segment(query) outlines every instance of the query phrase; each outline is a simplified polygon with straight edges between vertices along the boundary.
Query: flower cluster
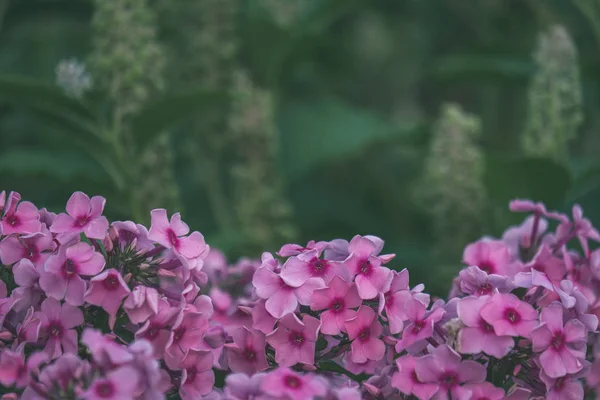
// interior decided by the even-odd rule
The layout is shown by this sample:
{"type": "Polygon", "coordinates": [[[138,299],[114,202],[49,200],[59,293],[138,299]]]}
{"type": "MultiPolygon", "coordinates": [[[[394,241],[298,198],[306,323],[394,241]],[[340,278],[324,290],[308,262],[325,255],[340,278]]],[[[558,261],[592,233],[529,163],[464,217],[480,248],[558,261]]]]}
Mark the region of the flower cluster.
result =
{"type": "Polygon", "coordinates": [[[20,194],[2,192],[0,199],[0,393],[3,399],[211,399],[215,400],[394,399],[581,399],[600,392],[600,339],[597,333],[600,310],[600,250],[591,250],[600,236],[576,205],[571,218],[529,201],[513,200],[511,210],[531,213],[522,225],[509,228],[500,239],[485,238],[466,247],[463,259],[465,266],[453,283],[448,301],[430,298],[422,284],[410,287],[408,270],[394,270],[394,255],[383,253],[383,241],[375,236],[356,236],[352,239],[283,246],[276,254],[264,253],[260,260],[242,259],[230,266],[221,252],[209,248],[200,232],[191,232],[178,213],[169,217],[164,209],[152,210],[150,229],[130,221],[109,223],[102,215],[105,201],[76,191],[68,201],[65,213],[56,215],[20,199],[20,194]]]}

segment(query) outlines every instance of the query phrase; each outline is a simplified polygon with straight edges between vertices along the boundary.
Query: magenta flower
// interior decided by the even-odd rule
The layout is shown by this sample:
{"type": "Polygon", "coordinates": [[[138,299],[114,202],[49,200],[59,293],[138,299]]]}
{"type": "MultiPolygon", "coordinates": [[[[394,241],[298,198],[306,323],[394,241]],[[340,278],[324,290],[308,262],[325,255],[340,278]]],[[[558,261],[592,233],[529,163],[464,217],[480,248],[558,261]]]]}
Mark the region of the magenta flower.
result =
{"type": "Polygon", "coordinates": [[[41,274],[40,281],[40,285],[47,295],[58,300],[64,299],[70,304],[76,306],[82,305],[87,284],[80,276],[92,276],[97,274],[104,268],[105,260],[102,254],[95,252],[93,247],[86,243],[82,242],[66,248],[64,246],[60,248],[58,254],[51,256],[45,264],[44,270],[41,274]]]}
{"type": "Polygon", "coordinates": [[[483,365],[471,360],[462,361],[459,354],[446,345],[441,345],[430,350],[430,354],[417,359],[415,365],[415,372],[420,382],[434,384],[439,388],[434,396],[436,400],[449,399],[449,392],[453,399],[465,399],[469,398],[470,391],[462,387],[461,384],[482,383],[486,377],[486,369],[483,365]]]}
{"type": "Polygon", "coordinates": [[[480,269],[488,274],[494,274],[504,276],[513,276],[519,270],[507,246],[504,242],[497,240],[490,240],[484,239],[468,245],[463,252],[463,263],[468,266],[476,266],[480,269]]]}
{"type": "Polygon", "coordinates": [[[213,356],[211,352],[198,350],[190,350],[179,366],[182,371],[181,386],[178,392],[183,400],[196,400],[212,391],[215,381],[214,374],[212,370],[213,364],[213,356]]]}
{"type": "Polygon", "coordinates": [[[131,322],[135,324],[144,322],[153,315],[157,314],[158,312],[159,295],[156,289],[142,285],[137,285],[131,292],[123,304],[123,306],[131,322]]]}
{"type": "Polygon", "coordinates": [[[24,258],[13,266],[13,272],[15,283],[20,287],[15,288],[10,296],[15,299],[15,303],[13,307],[16,311],[22,311],[34,306],[38,307],[44,293],[39,284],[40,272],[29,260],[24,258]]]}
{"type": "Polygon", "coordinates": [[[83,324],[84,320],[81,310],[68,304],[62,304],[57,300],[53,298],[48,298],[41,303],[41,311],[37,313],[37,317],[41,320],[41,332],[46,341],[44,352],[52,359],[59,357],[62,353],[71,353],[76,354],[78,346],[77,337],[77,333],[74,328],[83,324]]]}
{"type": "Polygon", "coordinates": [[[496,387],[492,384],[488,382],[482,382],[484,383],[471,384],[465,385],[464,388],[471,391],[470,400],[501,400],[505,399],[505,393],[503,389],[496,387]]]}
{"type": "Polygon", "coordinates": [[[391,385],[406,395],[413,395],[420,399],[430,399],[438,390],[438,386],[434,383],[425,383],[421,382],[415,371],[415,366],[416,360],[412,355],[407,355],[396,359],[396,363],[398,371],[392,375],[391,385]]]}
{"type": "Polygon", "coordinates": [[[534,352],[541,352],[540,357],[540,365],[544,372],[551,378],[558,378],[569,374],[573,374],[583,369],[582,360],[585,360],[587,337],[587,332],[585,327],[579,320],[573,319],[563,325],[563,306],[559,303],[554,303],[542,310],[540,320],[542,324],[534,330],[531,335],[532,343],[532,348],[534,352]]]}
{"type": "Polygon", "coordinates": [[[231,334],[234,342],[230,344],[226,344],[229,366],[233,372],[243,372],[251,375],[257,372],[262,371],[268,368],[268,364],[266,358],[265,349],[266,343],[264,334],[255,330],[251,331],[244,327],[235,329],[231,334]]]}
{"type": "Polygon", "coordinates": [[[358,310],[355,317],[345,322],[346,330],[351,341],[351,358],[354,363],[363,363],[369,360],[377,361],[382,359],[385,353],[385,344],[380,338],[383,331],[382,326],[377,319],[377,315],[373,309],[368,306],[363,305],[358,310]]]}
{"type": "Polygon", "coordinates": [[[110,315],[109,324],[111,330],[114,326],[117,313],[124,298],[128,296],[131,292],[129,288],[118,271],[114,269],[109,269],[94,277],[90,281],[89,287],[84,296],[85,302],[101,307],[110,315]]]}
{"type": "Polygon", "coordinates": [[[319,278],[324,279],[325,283],[329,283],[333,277],[337,276],[348,279],[348,272],[344,264],[338,262],[319,259],[320,251],[315,249],[289,258],[283,265],[280,275],[283,280],[289,285],[294,287],[298,287],[304,284],[309,278],[319,278]]]}
{"type": "Polygon", "coordinates": [[[489,324],[493,326],[496,335],[501,336],[519,336],[527,338],[531,337],[531,332],[537,325],[538,313],[531,305],[518,299],[514,294],[494,294],[481,309],[481,317],[489,324]]]}
{"type": "Polygon", "coordinates": [[[51,234],[47,230],[35,233],[28,235],[17,236],[13,235],[6,237],[0,244],[0,259],[4,265],[10,265],[22,259],[28,259],[37,267],[42,267],[44,263],[50,255],[50,253],[53,249],[54,245],[51,234]]]}
{"type": "Polygon", "coordinates": [[[25,358],[22,350],[23,346],[15,351],[12,351],[8,349],[3,349],[0,353],[0,384],[5,387],[14,386],[18,388],[24,388],[29,382],[31,373],[36,371],[39,365],[48,361],[47,355],[43,353],[34,353],[25,358]]]}
{"type": "Polygon", "coordinates": [[[307,375],[301,375],[288,368],[279,368],[267,374],[262,380],[261,388],[264,393],[278,399],[303,400],[311,400],[321,396],[325,396],[327,389],[326,384],[318,377],[307,375]]]}
{"type": "Polygon", "coordinates": [[[353,309],[357,308],[362,304],[362,300],[359,296],[355,284],[349,284],[340,277],[336,276],[330,282],[328,287],[315,290],[312,297],[311,310],[326,310],[319,315],[322,323],[321,332],[328,335],[336,335],[341,332],[345,332],[345,321],[354,317],[356,313],[353,309]]]}
{"type": "Polygon", "coordinates": [[[385,293],[380,293],[379,298],[379,314],[381,314],[384,310],[389,324],[390,332],[394,334],[400,333],[404,327],[404,321],[408,319],[405,312],[405,305],[407,301],[413,298],[413,294],[410,291],[408,284],[409,279],[408,270],[404,269],[399,273],[394,273],[392,283],[389,291],[385,293]]]}
{"type": "Polygon", "coordinates": [[[374,242],[365,237],[358,235],[351,240],[349,247],[350,255],[344,262],[348,268],[357,285],[359,296],[363,299],[368,300],[377,297],[380,293],[384,293],[389,290],[393,277],[390,269],[381,266],[383,261],[375,255],[381,250],[374,242]]]}
{"type": "Polygon", "coordinates": [[[5,205],[3,218],[0,221],[0,232],[6,236],[17,233],[18,234],[32,234],[40,231],[41,229],[40,217],[39,212],[35,206],[30,202],[25,201],[20,203],[21,197],[19,193],[15,192],[11,192],[5,205]]]}
{"type": "Polygon", "coordinates": [[[81,192],[75,192],[69,199],[66,206],[67,213],[58,214],[50,228],[51,232],[61,234],[57,237],[61,243],[66,243],[77,234],[84,233],[88,238],[101,240],[106,236],[109,225],[107,219],[102,214],[106,200],[100,196],[95,196],[90,199],[87,195],[81,192]]]}
{"type": "Polygon", "coordinates": [[[171,307],[165,299],[161,299],[158,304],[158,313],[147,320],[144,324],[135,334],[136,339],[145,339],[152,344],[154,351],[154,356],[158,359],[162,358],[166,348],[172,339],[173,332],[171,330],[171,326],[177,323],[181,316],[181,309],[176,307],[171,307]]]}
{"type": "Polygon", "coordinates": [[[177,322],[173,327],[173,333],[172,338],[166,349],[164,356],[165,362],[169,368],[176,369],[183,359],[189,349],[198,349],[204,335],[208,328],[209,324],[208,318],[201,313],[195,312],[186,312],[181,320],[177,322]]]}
{"type": "Polygon", "coordinates": [[[316,343],[320,326],[320,320],[305,314],[301,321],[294,313],[285,315],[280,321],[277,328],[273,332],[266,336],[266,340],[275,350],[275,360],[281,366],[292,366],[298,363],[313,365],[314,362],[316,343]]]}
{"type": "Polygon", "coordinates": [[[396,351],[398,352],[422,340],[425,340],[433,336],[434,325],[442,319],[445,313],[444,309],[439,307],[427,312],[426,307],[421,301],[413,298],[406,302],[405,307],[405,311],[407,318],[410,322],[403,330],[402,339],[396,344],[396,351]]]}
{"type": "Polygon", "coordinates": [[[105,377],[95,379],[89,388],[84,394],[85,400],[101,400],[105,399],[114,400],[128,400],[134,398],[138,383],[138,374],[136,370],[129,366],[123,366],[107,373],[105,377]]]}
{"type": "Polygon", "coordinates": [[[209,247],[207,246],[201,233],[196,231],[187,236],[190,230],[187,224],[182,221],[180,213],[173,214],[170,221],[167,216],[167,211],[164,209],[156,209],[151,211],[151,226],[148,237],[168,249],[172,249],[177,258],[187,267],[191,269],[201,269],[203,264],[200,258],[204,255],[208,255],[209,247]]]}
{"type": "Polygon", "coordinates": [[[325,287],[324,281],[319,278],[310,278],[301,287],[293,287],[287,284],[277,273],[266,267],[259,267],[253,276],[252,283],[255,288],[257,296],[266,300],[265,307],[268,312],[275,318],[282,318],[285,314],[294,313],[299,303],[303,305],[310,305],[313,292],[317,289],[325,287]]]}
{"type": "Polygon", "coordinates": [[[481,310],[489,300],[488,296],[482,297],[468,297],[460,300],[457,307],[458,317],[465,326],[460,329],[458,338],[459,348],[459,352],[465,354],[477,354],[482,352],[500,359],[504,357],[514,346],[514,341],[511,336],[499,336],[495,334],[494,327],[483,319],[481,315],[481,310]]]}

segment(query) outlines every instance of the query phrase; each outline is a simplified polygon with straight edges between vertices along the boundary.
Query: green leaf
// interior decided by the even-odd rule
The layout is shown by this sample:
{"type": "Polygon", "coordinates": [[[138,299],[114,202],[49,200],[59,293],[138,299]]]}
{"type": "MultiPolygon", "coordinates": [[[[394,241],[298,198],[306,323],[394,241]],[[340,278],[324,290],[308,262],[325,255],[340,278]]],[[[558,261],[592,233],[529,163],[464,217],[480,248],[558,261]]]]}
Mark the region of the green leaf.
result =
{"type": "Polygon", "coordinates": [[[549,159],[537,158],[522,158],[504,157],[493,155],[487,155],[485,159],[485,172],[484,177],[485,187],[490,201],[507,208],[510,200],[517,198],[524,198],[544,202],[548,208],[559,208],[564,205],[567,193],[573,184],[571,174],[566,167],[549,159]]]}
{"type": "Polygon", "coordinates": [[[183,93],[168,94],[160,97],[153,102],[148,104],[135,115],[132,121],[132,133],[135,150],[139,153],[160,134],[191,117],[197,118],[223,108],[228,100],[228,96],[222,93],[215,92],[204,90],[195,90],[183,93]]]}
{"type": "Polygon", "coordinates": [[[309,101],[293,101],[282,106],[279,121],[281,148],[281,166],[289,177],[295,177],[304,174],[310,170],[328,163],[334,162],[361,151],[365,145],[378,141],[404,137],[415,129],[418,124],[409,122],[402,126],[395,125],[377,115],[350,105],[334,98],[322,98],[309,101]]]}

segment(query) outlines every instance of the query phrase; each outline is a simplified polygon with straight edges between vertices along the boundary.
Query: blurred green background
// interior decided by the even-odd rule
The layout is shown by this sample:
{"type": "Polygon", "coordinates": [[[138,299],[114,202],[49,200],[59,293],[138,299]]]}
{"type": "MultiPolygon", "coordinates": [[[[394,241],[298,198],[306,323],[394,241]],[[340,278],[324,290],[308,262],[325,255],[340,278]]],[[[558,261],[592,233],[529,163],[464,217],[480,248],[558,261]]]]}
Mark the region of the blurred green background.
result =
{"type": "Polygon", "coordinates": [[[498,236],[523,216],[506,212],[509,199],[526,196],[566,212],[577,201],[593,221],[600,222],[600,114],[600,0],[587,0],[137,0],[0,0],[0,188],[17,191],[40,207],[60,212],[74,190],[107,197],[106,215],[113,219],[133,219],[148,223],[150,209],[158,207],[180,212],[193,229],[202,231],[210,245],[223,249],[231,260],[277,250],[280,245],[372,233],[386,240],[386,252],[397,253],[394,268],[410,268],[414,284],[423,280],[433,293],[444,295],[460,265],[462,247],[484,234],[498,236]]]}

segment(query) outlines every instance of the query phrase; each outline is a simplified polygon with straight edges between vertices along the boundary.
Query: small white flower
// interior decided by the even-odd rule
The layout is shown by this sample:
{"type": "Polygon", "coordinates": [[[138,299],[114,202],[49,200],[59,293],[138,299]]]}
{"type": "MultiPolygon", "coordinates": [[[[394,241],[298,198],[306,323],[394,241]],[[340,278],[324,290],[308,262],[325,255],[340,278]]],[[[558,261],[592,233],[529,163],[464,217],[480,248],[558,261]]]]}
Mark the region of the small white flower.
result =
{"type": "Polygon", "coordinates": [[[88,91],[92,88],[93,82],[91,77],[86,70],[85,65],[76,59],[66,59],[60,61],[55,70],[56,74],[56,84],[63,89],[66,94],[75,98],[80,98],[88,91]]]}

